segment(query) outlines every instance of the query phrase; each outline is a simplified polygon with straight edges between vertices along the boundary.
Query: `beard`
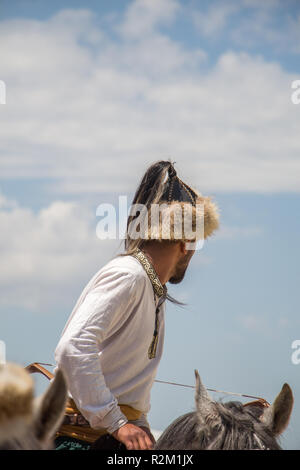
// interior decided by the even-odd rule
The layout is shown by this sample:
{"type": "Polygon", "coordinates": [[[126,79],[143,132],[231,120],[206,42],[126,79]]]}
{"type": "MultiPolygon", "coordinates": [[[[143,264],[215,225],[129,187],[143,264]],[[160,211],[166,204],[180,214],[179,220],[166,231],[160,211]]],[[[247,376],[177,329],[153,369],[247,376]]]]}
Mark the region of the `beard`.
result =
{"type": "Polygon", "coordinates": [[[183,259],[178,262],[175,268],[174,274],[171,276],[168,282],[172,284],[176,284],[180,283],[183,279],[185,275],[188,266],[191,258],[194,252],[195,251],[192,251],[185,255],[183,259]]]}

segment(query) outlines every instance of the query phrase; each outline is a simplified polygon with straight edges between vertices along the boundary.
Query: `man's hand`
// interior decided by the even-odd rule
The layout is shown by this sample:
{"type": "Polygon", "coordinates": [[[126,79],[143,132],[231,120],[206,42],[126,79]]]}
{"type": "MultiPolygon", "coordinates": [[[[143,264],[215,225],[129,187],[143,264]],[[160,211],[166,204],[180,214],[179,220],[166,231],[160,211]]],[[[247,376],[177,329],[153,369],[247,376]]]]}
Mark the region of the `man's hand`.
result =
{"type": "Polygon", "coordinates": [[[153,445],[155,441],[153,442],[148,433],[153,437],[149,430],[146,432],[140,427],[134,425],[134,424],[127,423],[119,428],[119,429],[112,433],[113,437],[121,442],[126,446],[127,450],[149,450],[153,449],[153,445]]]}
{"type": "Polygon", "coordinates": [[[148,427],[141,426],[141,430],[142,428],[147,434],[152,442],[153,447],[154,446],[156,442],[156,441],[153,435],[148,427]]]}

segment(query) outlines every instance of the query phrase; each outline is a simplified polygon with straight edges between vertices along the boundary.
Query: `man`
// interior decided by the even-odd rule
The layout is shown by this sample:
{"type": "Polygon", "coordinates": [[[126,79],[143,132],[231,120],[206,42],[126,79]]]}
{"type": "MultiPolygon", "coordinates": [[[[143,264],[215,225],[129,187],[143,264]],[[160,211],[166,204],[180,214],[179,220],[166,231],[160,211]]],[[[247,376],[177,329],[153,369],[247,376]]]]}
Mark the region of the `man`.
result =
{"type": "Polygon", "coordinates": [[[75,444],[81,448],[113,448],[117,444],[123,448],[141,450],[151,449],[155,441],[146,417],[150,407],[150,392],[163,351],[165,299],[176,302],[167,292],[166,282],[177,284],[182,281],[196,247],[189,243],[211,235],[218,226],[218,210],[210,199],[199,194],[179,179],[172,163],[165,161],[159,161],[151,166],[146,172],[133,199],[133,206],[139,209],[128,218],[124,253],[113,258],[93,277],[82,293],[67,323],[55,352],[57,365],[65,374],[75,410],[81,416],[81,422],[62,426],[57,444],[61,449],[75,444]],[[190,209],[191,225],[183,224],[182,210],[190,209]],[[152,208],[162,209],[158,218],[150,216],[152,208]],[[196,220],[200,213],[202,224],[198,227],[196,220]]]}

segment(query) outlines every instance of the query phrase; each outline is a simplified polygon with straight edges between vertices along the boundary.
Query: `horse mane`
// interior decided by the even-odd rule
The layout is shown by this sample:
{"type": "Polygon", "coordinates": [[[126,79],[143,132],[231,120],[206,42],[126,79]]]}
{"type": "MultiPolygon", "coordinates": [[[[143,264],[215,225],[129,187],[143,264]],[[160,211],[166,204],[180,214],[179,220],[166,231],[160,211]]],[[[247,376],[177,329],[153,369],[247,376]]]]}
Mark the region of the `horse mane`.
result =
{"type": "Polygon", "coordinates": [[[278,440],[278,437],[284,430],[288,424],[293,406],[293,395],[289,385],[285,383],[272,405],[263,405],[257,401],[249,403],[245,406],[241,402],[233,401],[223,403],[213,401],[201,381],[198,371],[195,371],[196,380],[195,397],[196,410],[181,416],[171,423],[159,438],[155,446],[156,450],[261,450],[281,450],[278,440]]]}
{"type": "Polygon", "coordinates": [[[219,403],[215,402],[212,413],[207,418],[207,423],[203,424],[199,424],[198,415],[197,411],[184,414],[175,420],[165,431],[156,444],[155,448],[159,449],[196,450],[206,449],[207,450],[262,450],[270,449],[279,450],[281,448],[277,441],[265,424],[260,421],[261,410],[256,407],[243,407],[242,403],[234,401],[224,403],[219,403]]]}

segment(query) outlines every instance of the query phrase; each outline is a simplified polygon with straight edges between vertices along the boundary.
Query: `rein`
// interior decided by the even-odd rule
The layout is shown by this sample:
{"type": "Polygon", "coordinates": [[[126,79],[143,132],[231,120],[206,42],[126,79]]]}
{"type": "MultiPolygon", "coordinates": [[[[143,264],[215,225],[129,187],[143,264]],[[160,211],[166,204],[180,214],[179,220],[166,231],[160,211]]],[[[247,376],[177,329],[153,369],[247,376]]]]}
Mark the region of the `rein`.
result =
{"type": "MultiPolygon", "coordinates": [[[[243,406],[254,405],[256,405],[264,407],[269,407],[270,405],[264,398],[245,394],[235,392],[231,392],[219,390],[208,388],[206,388],[208,391],[225,394],[256,399],[257,400],[253,401],[243,404],[243,406]]],[[[155,380],[155,382],[172,385],[195,389],[195,386],[194,386],[183,384],[173,382],[169,382],[160,380],[155,380]]]]}
{"type": "MultiPolygon", "coordinates": [[[[255,405],[263,407],[269,407],[270,405],[264,398],[245,394],[235,392],[231,392],[213,389],[207,388],[207,390],[212,392],[243,397],[255,399],[256,400],[243,404],[243,406],[255,405]]],[[[25,368],[29,373],[33,373],[37,372],[41,373],[45,376],[50,380],[55,376],[49,371],[43,367],[44,365],[54,367],[54,365],[47,363],[36,362],[29,365],[25,368]]],[[[156,379],[155,382],[160,383],[176,386],[180,386],[182,387],[195,389],[195,386],[183,384],[172,382],[164,381],[156,379]]]]}

